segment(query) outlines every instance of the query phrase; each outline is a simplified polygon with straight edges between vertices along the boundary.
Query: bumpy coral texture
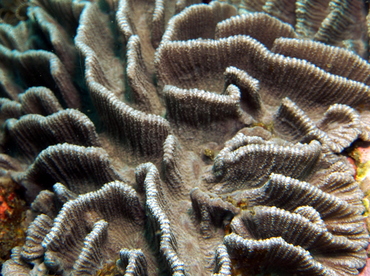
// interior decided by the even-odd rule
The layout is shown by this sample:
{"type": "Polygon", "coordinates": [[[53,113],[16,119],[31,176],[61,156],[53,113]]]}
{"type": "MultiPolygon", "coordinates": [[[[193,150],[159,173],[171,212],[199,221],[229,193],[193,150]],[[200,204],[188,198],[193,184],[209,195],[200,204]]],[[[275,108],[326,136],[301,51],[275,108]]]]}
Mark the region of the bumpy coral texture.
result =
{"type": "Polygon", "coordinates": [[[75,1],[69,0],[33,0],[28,5],[28,19],[15,26],[0,24],[0,61],[1,173],[20,184],[29,203],[27,238],[23,246],[14,248],[10,259],[2,267],[2,275],[95,275],[99,270],[105,271],[115,263],[120,275],[258,275],[357,275],[366,263],[366,250],[369,236],[364,223],[363,194],[354,178],[355,172],[343,153],[357,140],[370,141],[370,64],[366,61],[368,53],[366,11],[362,0],[263,1],[259,0],[201,3],[195,0],[164,1],[135,0],[75,1]]]}

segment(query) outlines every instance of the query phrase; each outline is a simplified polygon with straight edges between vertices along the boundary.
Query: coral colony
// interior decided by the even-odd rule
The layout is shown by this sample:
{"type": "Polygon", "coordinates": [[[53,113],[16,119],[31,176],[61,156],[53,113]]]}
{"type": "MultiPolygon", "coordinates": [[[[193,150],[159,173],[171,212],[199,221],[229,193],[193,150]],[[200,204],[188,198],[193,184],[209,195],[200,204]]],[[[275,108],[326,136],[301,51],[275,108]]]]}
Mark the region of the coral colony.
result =
{"type": "MultiPolygon", "coordinates": [[[[307,275],[358,275],[365,266],[369,236],[366,224],[367,202],[349,155],[356,159],[355,144],[370,142],[370,65],[368,61],[368,29],[370,22],[363,0],[271,0],[212,1],[208,5],[196,0],[103,0],[97,1],[61,0],[15,1],[7,6],[2,1],[0,31],[0,92],[1,140],[0,173],[1,192],[0,219],[4,227],[0,237],[9,244],[3,256],[2,275],[307,275]]],[[[363,177],[365,168],[359,165],[363,177]]]]}

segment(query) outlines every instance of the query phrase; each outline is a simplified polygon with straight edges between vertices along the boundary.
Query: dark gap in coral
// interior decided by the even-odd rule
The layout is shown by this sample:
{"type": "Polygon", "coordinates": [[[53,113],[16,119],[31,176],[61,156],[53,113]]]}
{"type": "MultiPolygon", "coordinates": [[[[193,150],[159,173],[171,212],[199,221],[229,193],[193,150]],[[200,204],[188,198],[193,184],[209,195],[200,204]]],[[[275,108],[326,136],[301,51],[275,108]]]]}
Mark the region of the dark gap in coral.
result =
{"type": "Polygon", "coordinates": [[[54,53],[55,54],[54,48],[50,40],[44,32],[44,31],[34,27],[35,24],[39,24],[36,22],[32,22],[33,24],[32,29],[31,27],[32,32],[30,36],[32,37],[30,38],[34,38],[35,46],[34,44],[34,49],[41,50],[43,50],[54,53]]]}
{"type": "Polygon", "coordinates": [[[85,62],[83,57],[79,51],[77,51],[75,66],[74,70],[73,83],[78,89],[81,101],[81,109],[80,111],[84,113],[94,123],[97,133],[101,133],[103,130],[102,124],[95,106],[92,101],[92,97],[91,96],[85,80],[85,62]]]}

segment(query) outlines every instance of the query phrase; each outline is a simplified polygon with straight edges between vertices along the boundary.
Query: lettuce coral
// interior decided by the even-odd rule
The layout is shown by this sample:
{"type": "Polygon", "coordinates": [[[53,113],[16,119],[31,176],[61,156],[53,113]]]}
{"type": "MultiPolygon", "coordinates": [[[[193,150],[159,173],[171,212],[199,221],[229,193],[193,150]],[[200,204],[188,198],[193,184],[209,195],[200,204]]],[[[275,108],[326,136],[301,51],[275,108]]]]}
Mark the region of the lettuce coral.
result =
{"type": "Polygon", "coordinates": [[[361,0],[263,1],[259,0],[213,1],[207,5],[195,0],[164,1],[124,0],[81,1],[75,0],[33,0],[28,3],[28,19],[15,25],[0,24],[0,62],[1,174],[12,179],[23,187],[30,209],[27,213],[28,228],[25,244],[13,249],[11,258],[3,264],[2,275],[94,275],[103,271],[113,262],[121,275],[257,275],[269,273],[287,275],[357,275],[365,265],[369,236],[364,221],[363,193],[354,177],[355,172],[344,153],[356,140],[370,141],[370,65],[366,60],[368,53],[366,13],[361,0]]]}

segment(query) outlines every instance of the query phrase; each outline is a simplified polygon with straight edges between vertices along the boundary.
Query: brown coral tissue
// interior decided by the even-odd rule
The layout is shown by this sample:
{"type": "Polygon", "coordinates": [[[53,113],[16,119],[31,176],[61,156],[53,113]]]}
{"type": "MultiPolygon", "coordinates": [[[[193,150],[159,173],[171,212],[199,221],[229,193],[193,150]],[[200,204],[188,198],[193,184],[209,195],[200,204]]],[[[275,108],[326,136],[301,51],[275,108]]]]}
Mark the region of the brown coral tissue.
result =
{"type": "Polygon", "coordinates": [[[356,171],[347,158],[347,151],[359,141],[370,142],[370,87],[369,40],[370,16],[363,0],[232,0],[228,1],[166,0],[30,0],[26,5],[27,16],[16,24],[0,23],[0,175],[9,178],[19,186],[28,205],[24,223],[27,227],[25,243],[12,249],[10,258],[2,266],[1,275],[195,275],[302,275],[313,276],[358,275],[366,264],[369,235],[365,223],[364,195],[355,177],[356,171]]]}

